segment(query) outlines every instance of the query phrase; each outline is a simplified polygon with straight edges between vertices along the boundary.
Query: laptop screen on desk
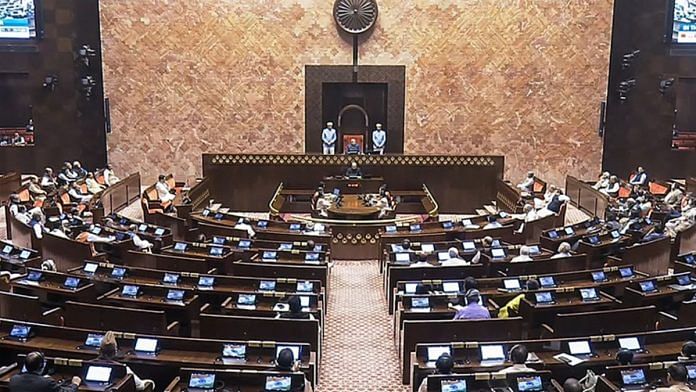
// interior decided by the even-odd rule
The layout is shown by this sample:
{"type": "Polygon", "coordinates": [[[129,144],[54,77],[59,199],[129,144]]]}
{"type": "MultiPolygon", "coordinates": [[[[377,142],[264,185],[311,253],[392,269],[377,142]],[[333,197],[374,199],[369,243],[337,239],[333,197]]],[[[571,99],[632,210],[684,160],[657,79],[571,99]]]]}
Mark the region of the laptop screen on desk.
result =
{"type": "Polygon", "coordinates": [[[28,259],[31,254],[31,252],[27,250],[24,250],[20,253],[19,258],[22,259],[28,259]]]}
{"type": "Polygon", "coordinates": [[[427,348],[427,360],[430,361],[437,361],[437,360],[441,355],[446,354],[451,355],[451,347],[449,346],[430,346],[428,347],[427,348]]]}
{"type": "Polygon", "coordinates": [[[171,301],[182,301],[184,297],[185,292],[182,290],[168,290],[166,298],[171,301]]]}
{"type": "Polygon", "coordinates": [[[462,243],[462,246],[465,251],[472,251],[476,249],[475,243],[472,241],[466,241],[462,243]]]}
{"type": "Polygon", "coordinates": [[[163,279],[163,283],[172,284],[177,284],[179,280],[180,276],[178,274],[166,273],[165,272],[163,279]]]}
{"type": "Polygon", "coordinates": [[[42,277],[42,273],[39,271],[30,271],[28,274],[26,279],[30,281],[36,282],[40,281],[42,277]]]}
{"type": "Polygon", "coordinates": [[[492,361],[501,360],[499,361],[505,360],[505,354],[504,349],[502,345],[483,345],[480,347],[481,353],[481,361],[492,361]]]}
{"type": "Polygon", "coordinates": [[[13,326],[10,332],[10,336],[14,338],[17,338],[24,339],[28,338],[31,328],[30,326],[22,325],[13,325],[13,326]]]}
{"type": "Polygon", "coordinates": [[[557,231],[556,230],[552,230],[548,232],[548,237],[552,239],[557,239],[559,236],[557,231]]]}
{"type": "Polygon", "coordinates": [[[313,282],[305,281],[303,282],[297,282],[297,284],[296,291],[301,292],[312,292],[313,290],[313,282]]]}
{"type": "Polygon", "coordinates": [[[225,358],[233,358],[242,359],[246,358],[246,352],[247,346],[244,344],[224,344],[223,349],[222,356],[225,358]]]}
{"type": "Polygon", "coordinates": [[[594,271],[596,272],[592,272],[592,278],[594,282],[603,282],[607,280],[605,273],[602,271],[594,271]]]}
{"type": "Polygon", "coordinates": [[[411,298],[411,307],[414,308],[427,308],[430,306],[429,303],[429,298],[425,297],[414,297],[416,298],[411,298]]]}
{"type": "Polygon", "coordinates": [[[506,255],[504,249],[500,248],[494,248],[491,250],[492,258],[495,259],[501,259],[506,257],[506,255]]]}
{"type": "Polygon", "coordinates": [[[97,334],[89,333],[85,341],[84,345],[90,347],[99,347],[104,337],[105,336],[101,334],[97,334]]]}
{"type": "Polygon", "coordinates": [[[134,349],[135,351],[149,353],[154,353],[157,351],[158,341],[157,339],[143,338],[137,338],[134,349]]]}
{"type": "Polygon", "coordinates": [[[447,380],[441,380],[440,387],[441,392],[467,392],[467,384],[466,379],[449,379],[447,380]]]}
{"type": "Polygon", "coordinates": [[[569,351],[571,355],[588,355],[592,353],[589,341],[585,340],[580,341],[576,341],[568,342],[569,351]]]}
{"type": "Polygon", "coordinates": [[[96,272],[98,268],[98,264],[94,263],[86,263],[84,266],[83,271],[86,273],[92,274],[96,272]]]}
{"type": "Polygon", "coordinates": [[[536,392],[543,391],[543,385],[542,380],[540,376],[526,376],[522,377],[518,377],[517,380],[518,392],[536,392]]]}
{"type": "Polygon", "coordinates": [[[627,337],[623,338],[618,339],[620,347],[624,349],[635,351],[643,349],[642,348],[641,343],[637,337],[627,337]]]}
{"type": "Polygon", "coordinates": [[[442,287],[443,287],[443,291],[447,293],[456,293],[460,291],[460,286],[458,282],[443,282],[442,287]]]}
{"type": "Polygon", "coordinates": [[[199,277],[198,286],[201,287],[212,287],[214,284],[214,277],[205,276],[201,276],[199,277]]]}
{"type": "Polygon", "coordinates": [[[518,279],[505,279],[504,281],[503,279],[504,288],[508,290],[519,290],[521,289],[520,282],[518,279]]]}
{"type": "Polygon", "coordinates": [[[395,255],[395,259],[397,262],[406,263],[410,262],[410,253],[398,253],[395,255]]]}
{"type": "Polygon", "coordinates": [[[688,365],[686,366],[687,372],[687,376],[689,381],[693,381],[696,380],[696,365],[688,365]]]}
{"type": "Polygon", "coordinates": [[[582,288],[584,289],[580,289],[581,296],[583,300],[593,300],[598,299],[598,295],[595,288],[582,288]]]}
{"type": "Polygon", "coordinates": [[[73,289],[78,287],[80,282],[80,279],[75,277],[67,277],[64,282],[64,286],[68,288],[73,288],[73,289]]]}
{"type": "Polygon", "coordinates": [[[265,383],[265,391],[291,391],[292,381],[290,376],[267,376],[265,383]]]}
{"type": "Polygon", "coordinates": [[[566,227],[564,230],[565,234],[568,235],[573,235],[575,233],[572,227],[566,227]]]}
{"type": "Polygon", "coordinates": [[[631,267],[623,267],[625,268],[620,268],[619,271],[622,278],[629,278],[633,276],[634,275],[633,270],[631,267]]]}
{"type": "Polygon", "coordinates": [[[13,248],[11,245],[7,245],[3,247],[2,253],[6,254],[10,254],[12,252],[13,248]]]}
{"type": "Polygon", "coordinates": [[[186,250],[187,246],[187,244],[185,243],[181,243],[179,242],[175,244],[174,250],[177,251],[182,252],[186,250]]]}
{"type": "Polygon", "coordinates": [[[630,370],[625,370],[621,371],[622,381],[624,386],[641,385],[646,384],[646,380],[643,369],[632,369],[630,370]]]}
{"type": "Polygon", "coordinates": [[[537,292],[539,293],[535,293],[536,302],[540,304],[547,304],[553,302],[553,297],[551,293],[549,292],[537,292]]]}
{"type": "Polygon", "coordinates": [[[262,291],[274,291],[276,288],[276,281],[266,281],[264,280],[259,282],[259,290],[262,291]]]}
{"type": "Polygon", "coordinates": [[[89,366],[85,377],[85,381],[90,382],[107,383],[110,381],[112,369],[111,367],[97,366],[89,366]]]}
{"type": "Polygon", "coordinates": [[[226,241],[227,240],[223,237],[214,236],[213,239],[213,244],[218,245],[224,245],[226,241]]]}
{"type": "Polygon", "coordinates": [[[215,374],[201,373],[192,373],[189,383],[188,388],[199,389],[214,389],[215,385],[215,374]]]}
{"type": "Polygon", "coordinates": [[[656,290],[656,286],[655,281],[651,280],[647,281],[641,282],[639,284],[641,289],[644,293],[651,292],[656,290]]]}
{"type": "Polygon", "coordinates": [[[539,278],[539,282],[541,287],[555,287],[556,285],[554,277],[550,276],[545,276],[547,277],[541,277],[539,278]]]}
{"type": "Polygon", "coordinates": [[[238,297],[237,304],[242,305],[255,305],[256,301],[256,295],[250,294],[240,294],[238,297]]]}

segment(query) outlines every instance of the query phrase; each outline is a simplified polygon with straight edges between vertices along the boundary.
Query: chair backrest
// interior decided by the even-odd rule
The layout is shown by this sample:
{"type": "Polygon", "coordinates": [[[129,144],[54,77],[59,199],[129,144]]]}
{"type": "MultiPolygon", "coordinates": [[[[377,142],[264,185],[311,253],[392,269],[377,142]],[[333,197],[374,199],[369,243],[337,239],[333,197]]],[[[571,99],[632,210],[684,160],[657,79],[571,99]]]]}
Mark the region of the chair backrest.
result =
{"type": "Polygon", "coordinates": [[[83,303],[68,301],[64,307],[64,318],[65,326],[99,330],[111,330],[146,334],[167,335],[167,324],[165,312],[161,311],[127,308],[117,306],[113,306],[83,303]]]}
{"type": "Polygon", "coordinates": [[[630,308],[574,313],[567,313],[557,314],[553,324],[554,334],[554,338],[628,333],[655,330],[658,312],[655,306],[646,306],[644,307],[630,308]]]}
{"type": "Polygon", "coordinates": [[[37,322],[43,322],[43,311],[38,297],[22,295],[14,293],[0,291],[0,317],[10,319],[37,322]]]}

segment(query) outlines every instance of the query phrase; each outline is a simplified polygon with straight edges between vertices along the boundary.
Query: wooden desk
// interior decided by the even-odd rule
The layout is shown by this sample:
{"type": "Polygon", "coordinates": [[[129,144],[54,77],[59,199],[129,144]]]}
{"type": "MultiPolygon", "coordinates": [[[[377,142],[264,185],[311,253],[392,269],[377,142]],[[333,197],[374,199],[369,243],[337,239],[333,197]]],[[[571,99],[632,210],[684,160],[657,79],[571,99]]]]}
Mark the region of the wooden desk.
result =
{"type": "Polygon", "coordinates": [[[187,391],[191,375],[195,373],[200,374],[215,374],[215,379],[224,382],[226,389],[242,392],[257,392],[264,389],[268,377],[290,377],[291,381],[291,387],[293,391],[302,390],[302,385],[304,385],[304,376],[300,373],[274,372],[275,371],[257,372],[243,372],[228,370],[217,370],[185,368],[181,370],[181,375],[175,378],[168,384],[164,390],[166,392],[182,392],[187,391]]]}
{"type": "Polygon", "coordinates": [[[383,185],[385,182],[383,177],[379,177],[366,176],[357,179],[353,179],[342,176],[330,176],[323,179],[325,185],[325,189],[327,192],[331,192],[335,189],[339,189],[342,194],[375,193],[379,193],[379,187],[383,185]]]}

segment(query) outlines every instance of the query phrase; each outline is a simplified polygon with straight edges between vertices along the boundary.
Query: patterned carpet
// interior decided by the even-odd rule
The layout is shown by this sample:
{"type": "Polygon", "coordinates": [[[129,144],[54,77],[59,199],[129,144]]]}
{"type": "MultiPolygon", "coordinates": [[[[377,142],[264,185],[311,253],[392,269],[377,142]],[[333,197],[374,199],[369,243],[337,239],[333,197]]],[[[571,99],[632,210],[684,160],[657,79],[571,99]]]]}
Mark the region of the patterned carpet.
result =
{"type": "Polygon", "coordinates": [[[1,207],[0,210],[0,239],[7,239],[6,225],[6,221],[5,216],[6,207],[1,207]]]}
{"type": "Polygon", "coordinates": [[[324,355],[320,376],[321,382],[316,391],[321,392],[372,392],[376,391],[393,392],[407,392],[409,388],[401,385],[399,361],[392,336],[391,320],[388,314],[386,301],[381,291],[382,284],[376,261],[338,261],[332,269],[330,281],[330,294],[325,328],[324,355]]]}

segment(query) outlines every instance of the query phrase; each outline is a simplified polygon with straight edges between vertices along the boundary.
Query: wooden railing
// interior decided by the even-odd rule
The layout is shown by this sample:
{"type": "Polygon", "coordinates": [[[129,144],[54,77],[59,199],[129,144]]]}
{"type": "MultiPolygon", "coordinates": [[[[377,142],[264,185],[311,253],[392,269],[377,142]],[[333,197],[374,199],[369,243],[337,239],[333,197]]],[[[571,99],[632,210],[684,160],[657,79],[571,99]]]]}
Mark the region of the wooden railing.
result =
{"type": "Polygon", "coordinates": [[[283,189],[283,183],[281,182],[276,190],[274,195],[269,202],[269,209],[271,217],[276,217],[280,215],[280,210],[284,202],[284,196],[280,195],[283,189]]]}
{"type": "Polygon", "coordinates": [[[103,191],[98,199],[99,203],[103,209],[104,216],[121,211],[129,205],[138,200],[140,196],[140,173],[134,173],[121,180],[103,191]]]}
{"type": "Polygon", "coordinates": [[[572,176],[566,176],[566,194],[571,200],[571,204],[587,214],[591,216],[596,216],[604,220],[607,209],[610,204],[609,197],[593,188],[590,184],[579,180],[572,176]]]}
{"type": "Polygon", "coordinates": [[[424,183],[422,187],[426,196],[423,200],[423,205],[425,210],[429,217],[433,218],[437,218],[439,214],[439,206],[437,202],[425,184],[424,183]]]}

